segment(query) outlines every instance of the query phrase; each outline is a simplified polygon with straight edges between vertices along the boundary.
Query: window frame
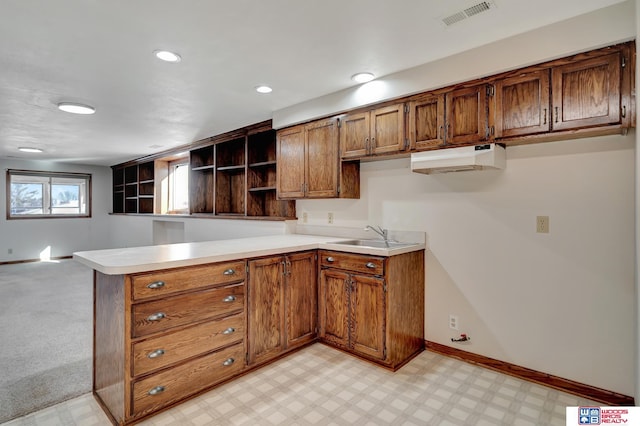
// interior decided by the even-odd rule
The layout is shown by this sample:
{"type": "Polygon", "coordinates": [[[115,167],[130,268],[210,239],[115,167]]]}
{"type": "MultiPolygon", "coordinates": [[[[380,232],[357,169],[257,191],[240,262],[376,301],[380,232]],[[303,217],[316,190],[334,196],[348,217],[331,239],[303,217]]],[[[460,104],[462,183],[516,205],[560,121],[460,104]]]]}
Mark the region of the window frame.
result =
{"type": "MultiPolygon", "coordinates": [[[[92,218],[92,174],[86,173],[40,171],[13,169],[6,169],[6,220],[39,219],[76,218],[92,218]],[[39,179],[48,178],[49,183],[42,183],[43,188],[42,195],[42,206],[43,214],[13,214],[11,211],[12,206],[11,193],[11,189],[13,181],[12,176],[31,176],[39,179]],[[86,181],[86,191],[79,190],[79,208],[83,195],[86,200],[86,209],[85,213],[75,213],[71,214],[59,213],[52,213],[53,208],[51,196],[52,188],[56,183],[52,183],[52,179],[66,179],[78,179],[86,181]],[[49,213],[44,213],[45,209],[49,213]]],[[[74,185],[72,182],[67,185],[74,185]]],[[[65,183],[57,183],[62,185],[65,183]]]]}
{"type": "Polygon", "coordinates": [[[189,199],[190,195],[189,190],[189,185],[190,161],[189,156],[168,161],[168,187],[167,210],[167,214],[189,214],[190,210],[190,203],[189,199]],[[176,167],[185,166],[187,171],[187,186],[186,190],[187,206],[183,209],[176,209],[174,203],[175,199],[174,199],[176,190],[175,179],[175,173],[176,167]]]}

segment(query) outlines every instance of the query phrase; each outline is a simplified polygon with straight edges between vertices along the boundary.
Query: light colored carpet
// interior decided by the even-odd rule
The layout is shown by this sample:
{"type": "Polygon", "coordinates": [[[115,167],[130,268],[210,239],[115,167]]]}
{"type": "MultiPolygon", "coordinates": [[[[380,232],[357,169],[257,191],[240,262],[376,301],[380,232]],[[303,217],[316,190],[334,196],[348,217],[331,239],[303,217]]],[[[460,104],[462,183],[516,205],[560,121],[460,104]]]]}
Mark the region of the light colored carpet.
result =
{"type": "Polygon", "coordinates": [[[72,260],[62,260],[58,262],[42,262],[6,265],[0,265],[0,423],[58,403],[91,391],[93,294],[91,269],[72,260]]]}

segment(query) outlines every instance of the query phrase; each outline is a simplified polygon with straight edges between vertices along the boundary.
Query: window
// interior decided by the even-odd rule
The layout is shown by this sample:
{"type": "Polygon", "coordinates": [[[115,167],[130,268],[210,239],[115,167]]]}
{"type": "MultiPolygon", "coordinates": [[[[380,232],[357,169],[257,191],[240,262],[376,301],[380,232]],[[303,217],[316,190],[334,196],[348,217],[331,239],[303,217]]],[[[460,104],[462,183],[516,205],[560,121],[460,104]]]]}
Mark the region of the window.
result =
{"type": "Polygon", "coordinates": [[[172,213],[189,213],[189,190],[188,186],[189,182],[189,162],[188,158],[173,161],[169,163],[169,202],[168,211],[172,213]]]}
{"type": "Polygon", "coordinates": [[[87,174],[31,171],[8,169],[7,174],[7,219],[41,218],[46,217],[91,217],[90,203],[91,199],[91,175],[87,174]]]}

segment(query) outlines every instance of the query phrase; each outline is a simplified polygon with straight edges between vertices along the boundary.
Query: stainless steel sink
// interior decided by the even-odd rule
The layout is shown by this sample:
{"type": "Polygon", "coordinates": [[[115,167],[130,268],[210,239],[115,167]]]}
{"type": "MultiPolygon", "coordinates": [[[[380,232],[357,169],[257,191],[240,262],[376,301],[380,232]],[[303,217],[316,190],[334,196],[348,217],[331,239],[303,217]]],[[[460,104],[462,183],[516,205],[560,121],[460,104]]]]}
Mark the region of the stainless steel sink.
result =
{"type": "Polygon", "coordinates": [[[366,247],[377,248],[400,248],[415,245],[415,243],[407,243],[390,241],[386,242],[381,240],[353,239],[355,240],[348,240],[331,242],[330,244],[336,244],[345,245],[366,247]]]}

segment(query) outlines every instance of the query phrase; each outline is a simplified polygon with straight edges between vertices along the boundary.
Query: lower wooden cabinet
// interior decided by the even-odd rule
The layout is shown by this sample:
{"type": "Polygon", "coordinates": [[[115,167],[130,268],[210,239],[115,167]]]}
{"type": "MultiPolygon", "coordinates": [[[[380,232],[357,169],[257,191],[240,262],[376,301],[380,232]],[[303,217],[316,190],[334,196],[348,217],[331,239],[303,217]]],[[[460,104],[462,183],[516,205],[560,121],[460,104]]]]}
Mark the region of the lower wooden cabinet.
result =
{"type": "Polygon", "coordinates": [[[96,271],[94,282],[94,354],[93,393],[116,425],[132,424],[240,374],[321,338],[324,342],[395,370],[405,363],[424,348],[424,250],[386,258],[327,251],[312,250],[254,259],[233,261],[128,275],[106,275],[96,271]],[[322,266],[318,274],[318,255],[322,266]]]}
{"type": "Polygon", "coordinates": [[[317,299],[316,266],[316,252],[302,252],[253,260],[249,260],[248,361],[250,365],[261,363],[277,357],[285,351],[312,341],[316,337],[317,299]]]}
{"type": "Polygon", "coordinates": [[[148,273],[125,275],[106,275],[96,272],[94,286],[95,297],[94,314],[94,393],[115,424],[129,424],[236,375],[246,368],[246,336],[245,289],[246,261],[234,261],[148,273]],[[181,280],[185,284],[181,292],[181,280]]]}
{"type": "Polygon", "coordinates": [[[381,364],[395,370],[424,349],[424,250],[385,258],[320,250],[319,255],[321,268],[319,306],[320,337],[324,342],[381,364]]]}

